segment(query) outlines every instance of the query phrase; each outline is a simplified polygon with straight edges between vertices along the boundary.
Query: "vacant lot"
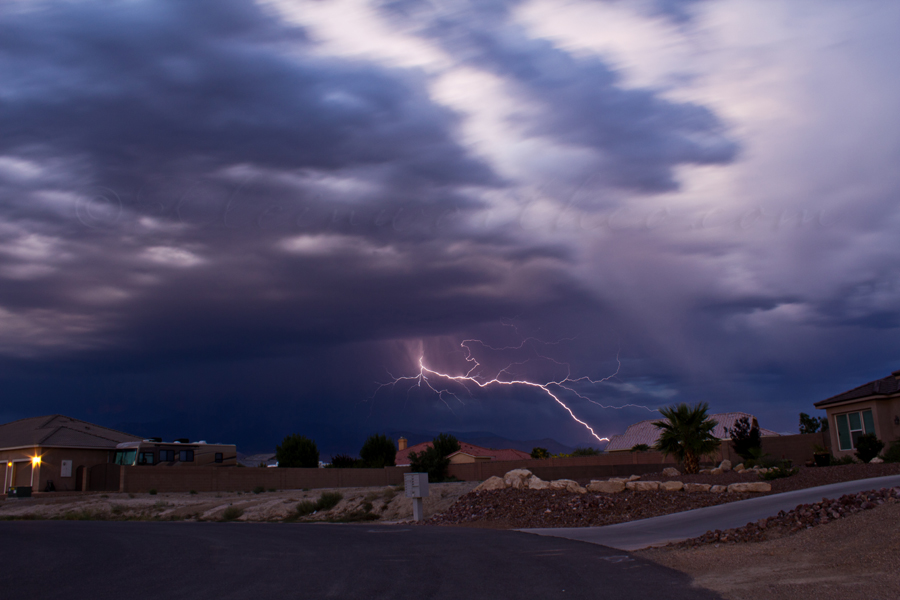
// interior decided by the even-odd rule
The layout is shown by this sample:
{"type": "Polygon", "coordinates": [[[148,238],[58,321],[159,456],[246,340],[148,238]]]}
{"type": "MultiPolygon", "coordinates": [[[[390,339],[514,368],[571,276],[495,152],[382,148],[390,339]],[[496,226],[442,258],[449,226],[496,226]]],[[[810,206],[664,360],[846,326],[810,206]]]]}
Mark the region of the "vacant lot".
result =
{"type": "MultiPolygon", "coordinates": [[[[302,516],[303,520],[320,521],[357,521],[367,520],[389,522],[412,519],[412,500],[406,497],[401,485],[370,488],[345,488],[329,490],[237,492],[134,494],[108,493],[0,501],[0,518],[147,520],[208,520],[281,521],[295,518],[297,506],[303,502],[315,503],[323,494],[334,493],[340,494],[342,499],[332,508],[302,516]]],[[[475,487],[478,482],[456,482],[430,485],[430,495],[424,503],[426,517],[445,510],[460,497],[475,487]]]]}

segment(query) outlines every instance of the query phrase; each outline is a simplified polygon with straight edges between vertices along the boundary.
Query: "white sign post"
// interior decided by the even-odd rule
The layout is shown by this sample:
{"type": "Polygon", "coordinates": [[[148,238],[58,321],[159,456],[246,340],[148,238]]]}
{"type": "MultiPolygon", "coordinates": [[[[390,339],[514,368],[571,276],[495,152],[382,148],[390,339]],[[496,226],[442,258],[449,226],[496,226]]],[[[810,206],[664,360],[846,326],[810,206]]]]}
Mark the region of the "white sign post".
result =
{"type": "Polygon", "coordinates": [[[404,475],[405,493],[406,497],[413,499],[413,515],[415,521],[421,521],[424,517],[423,498],[429,496],[428,483],[428,477],[427,473],[407,473],[404,475]]]}

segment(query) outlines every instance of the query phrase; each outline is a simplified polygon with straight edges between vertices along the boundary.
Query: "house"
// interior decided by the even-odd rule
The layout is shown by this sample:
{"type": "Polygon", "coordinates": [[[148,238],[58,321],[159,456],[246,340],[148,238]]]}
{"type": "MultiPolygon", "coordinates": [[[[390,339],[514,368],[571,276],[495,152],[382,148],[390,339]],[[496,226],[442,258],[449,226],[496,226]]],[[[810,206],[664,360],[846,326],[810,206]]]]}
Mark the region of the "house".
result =
{"type": "Polygon", "coordinates": [[[0,425],[0,476],[3,482],[3,492],[13,487],[30,487],[37,491],[44,490],[51,481],[56,491],[78,491],[87,489],[89,470],[97,465],[109,463],[119,444],[129,442],[141,442],[140,437],[58,414],[28,418],[0,425]]]}
{"type": "MultiPolygon", "coordinates": [[[[662,416],[658,419],[647,420],[630,425],[623,434],[612,436],[606,448],[606,452],[620,452],[629,451],[636,445],[643,444],[653,447],[660,435],[660,430],[652,423],[662,420],[662,416]]],[[[733,428],[737,420],[747,417],[751,424],[758,427],[758,421],[753,415],[742,412],[731,412],[708,415],[717,423],[712,433],[717,439],[724,440],[731,439],[728,430],[733,428]]],[[[760,428],[760,433],[762,437],[777,436],[780,434],[767,429],[760,428]]]]}
{"type": "Polygon", "coordinates": [[[0,425],[0,476],[3,482],[3,493],[12,488],[30,488],[35,491],[117,491],[119,486],[120,467],[129,466],[154,467],[183,466],[232,466],[236,464],[236,449],[234,445],[208,444],[204,441],[194,442],[184,439],[169,443],[162,442],[160,438],[147,439],[77,419],[58,414],[24,419],[0,425]]]}
{"type": "MultiPolygon", "coordinates": [[[[525,452],[513,449],[489,449],[462,442],[460,442],[460,450],[448,456],[451,464],[458,464],[493,461],[530,460],[532,456],[525,452]]],[[[432,446],[432,442],[424,442],[407,448],[405,438],[399,438],[399,449],[395,457],[395,465],[399,467],[410,465],[410,453],[423,451],[432,446]]]]}
{"type": "Polygon", "coordinates": [[[837,457],[852,455],[855,449],[856,441],[860,435],[873,433],[887,445],[900,437],[900,370],[896,370],[889,376],[869,382],[845,392],[815,403],[816,408],[825,410],[829,426],[833,454],[837,457]]]}

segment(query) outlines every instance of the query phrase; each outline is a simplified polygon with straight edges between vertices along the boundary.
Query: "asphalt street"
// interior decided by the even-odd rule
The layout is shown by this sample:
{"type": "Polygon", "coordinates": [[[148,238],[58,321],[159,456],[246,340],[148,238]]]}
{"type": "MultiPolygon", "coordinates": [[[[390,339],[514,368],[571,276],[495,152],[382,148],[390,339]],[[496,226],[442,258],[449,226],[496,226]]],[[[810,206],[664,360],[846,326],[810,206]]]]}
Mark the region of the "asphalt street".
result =
{"type": "Polygon", "coordinates": [[[388,599],[612,599],[621,600],[654,598],[706,600],[720,597],[712,592],[692,587],[688,576],[615,550],[572,540],[536,536],[518,532],[462,528],[413,526],[150,522],[14,521],[0,523],[0,598],[88,600],[193,599],[388,599]]]}
{"type": "Polygon", "coordinates": [[[520,531],[534,534],[582,541],[628,551],[675,542],[696,537],[712,530],[724,530],[743,526],[751,522],[777,515],[780,510],[788,511],[801,504],[815,503],[826,498],[838,498],[845,494],[887,487],[900,486],[900,475],[890,476],[845,482],[777,494],[646,519],[601,527],[537,529],[524,529],[520,531]]]}

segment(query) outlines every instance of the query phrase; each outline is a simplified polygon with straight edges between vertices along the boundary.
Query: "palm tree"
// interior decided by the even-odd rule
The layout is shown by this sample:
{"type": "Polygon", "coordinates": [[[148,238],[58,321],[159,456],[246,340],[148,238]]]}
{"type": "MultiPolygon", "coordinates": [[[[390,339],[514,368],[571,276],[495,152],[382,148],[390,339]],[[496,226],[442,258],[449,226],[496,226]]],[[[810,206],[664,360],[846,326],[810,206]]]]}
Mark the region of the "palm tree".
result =
{"type": "Polygon", "coordinates": [[[720,441],[711,434],[716,422],[708,418],[707,412],[709,407],[707,403],[700,403],[692,407],[682,403],[659,411],[667,420],[652,423],[663,431],[653,448],[667,455],[672,454],[684,465],[684,473],[689,474],[698,472],[700,457],[711,454],[718,448],[720,441]]]}

